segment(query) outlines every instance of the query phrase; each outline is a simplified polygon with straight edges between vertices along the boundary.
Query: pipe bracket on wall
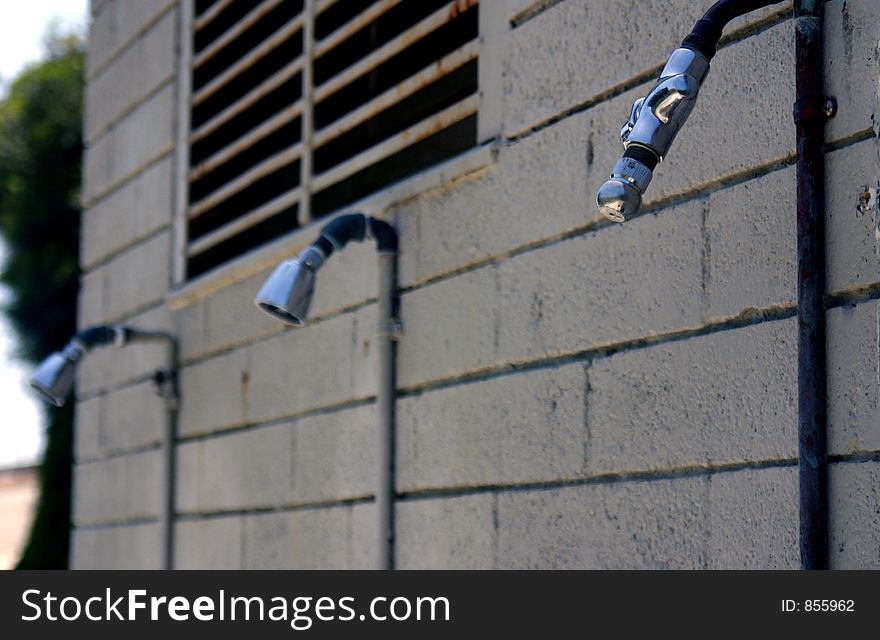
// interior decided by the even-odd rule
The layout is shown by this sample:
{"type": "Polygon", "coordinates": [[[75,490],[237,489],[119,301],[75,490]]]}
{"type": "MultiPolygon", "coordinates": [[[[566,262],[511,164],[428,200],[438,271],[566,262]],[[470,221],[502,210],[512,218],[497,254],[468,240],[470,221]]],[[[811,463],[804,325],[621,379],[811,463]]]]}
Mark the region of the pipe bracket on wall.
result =
{"type": "Polygon", "coordinates": [[[795,124],[801,124],[812,120],[823,119],[829,119],[835,117],[837,113],[838,105],[836,98],[831,96],[819,98],[806,98],[796,101],[793,107],[793,117],[795,124]]]}

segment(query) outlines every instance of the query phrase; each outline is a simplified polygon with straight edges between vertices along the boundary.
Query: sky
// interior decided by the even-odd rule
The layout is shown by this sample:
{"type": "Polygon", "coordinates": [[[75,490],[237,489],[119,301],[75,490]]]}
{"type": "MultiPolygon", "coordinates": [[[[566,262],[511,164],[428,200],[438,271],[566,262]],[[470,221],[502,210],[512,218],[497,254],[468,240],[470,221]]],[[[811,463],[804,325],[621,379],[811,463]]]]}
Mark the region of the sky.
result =
{"type": "MultiPolygon", "coordinates": [[[[27,389],[26,380],[29,368],[15,359],[16,337],[4,317],[0,316],[0,410],[2,414],[0,421],[0,469],[38,462],[44,445],[44,427],[42,410],[27,389]]],[[[0,0],[0,94],[4,94],[6,85],[26,64],[41,59],[43,38],[49,24],[55,20],[61,28],[69,26],[85,29],[88,0],[0,0]]],[[[0,287],[0,305],[7,299],[10,293],[0,287]]],[[[0,261],[5,256],[6,248],[0,245],[0,261]]]]}

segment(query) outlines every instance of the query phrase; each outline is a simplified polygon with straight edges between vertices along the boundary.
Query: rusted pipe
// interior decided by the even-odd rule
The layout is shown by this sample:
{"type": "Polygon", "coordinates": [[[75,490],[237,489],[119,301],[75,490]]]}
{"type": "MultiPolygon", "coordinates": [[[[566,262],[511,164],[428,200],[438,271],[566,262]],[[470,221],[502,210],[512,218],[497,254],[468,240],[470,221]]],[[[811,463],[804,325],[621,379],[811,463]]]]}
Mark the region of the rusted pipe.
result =
{"type": "Polygon", "coordinates": [[[798,266],[798,425],[800,549],[801,569],[828,569],[828,504],[826,370],[824,216],[825,185],[824,166],[824,122],[834,108],[823,92],[823,2],[819,0],[794,0],[794,17],[796,36],[796,100],[794,111],[797,135],[797,244],[798,266]]]}

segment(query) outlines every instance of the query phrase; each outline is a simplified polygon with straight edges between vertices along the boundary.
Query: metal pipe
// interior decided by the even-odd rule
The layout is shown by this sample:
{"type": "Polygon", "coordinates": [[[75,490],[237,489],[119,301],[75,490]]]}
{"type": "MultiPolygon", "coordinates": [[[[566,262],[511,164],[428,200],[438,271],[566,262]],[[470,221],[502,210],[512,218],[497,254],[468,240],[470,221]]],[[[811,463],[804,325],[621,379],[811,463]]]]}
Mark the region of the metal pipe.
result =
{"type": "Polygon", "coordinates": [[[819,0],[796,0],[794,4],[796,40],[796,99],[794,114],[797,131],[797,244],[798,266],[798,419],[800,554],[802,569],[828,569],[827,425],[824,285],[825,281],[824,229],[825,178],[824,173],[824,120],[830,114],[823,86],[823,2],[819,0]]]}
{"type": "Polygon", "coordinates": [[[148,331],[126,327],[126,342],[147,342],[151,341],[166,342],[168,351],[167,370],[155,372],[154,379],[157,392],[165,404],[166,419],[162,434],[161,446],[162,466],[162,502],[159,515],[160,537],[160,547],[162,551],[162,568],[168,570],[173,569],[174,541],[174,519],[176,478],[175,447],[179,406],[179,398],[177,382],[178,375],[179,349],[177,339],[169,333],[158,331],[148,331]]]}
{"type": "Polygon", "coordinates": [[[377,397],[377,484],[375,494],[378,532],[377,567],[381,569],[394,569],[394,487],[395,481],[394,442],[396,393],[396,341],[400,338],[399,301],[396,283],[397,272],[398,234],[390,224],[380,219],[356,213],[338,216],[323,227],[317,240],[299,254],[296,259],[281,263],[263,285],[254,302],[263,311],[294,326],[301,326],[305,324],[313,292],[317,272],[334,251],[342,250],[349,242],[371,238],[376,242],[379,259],[378,327],[377,334],[378,366],[377,397]]]}
{"type": "Polygon", "coordinates": [[[173,569],[174,543],[174,529],[176,473],[175,448],[179,410],[178,373],[179,367],[179,347],[176,339],[169,334],[158,332],[139,332],[135,338],[142,340],[161,340],[167,342],[168,354],[168,368],[164,371],[157,371],[154,377],[157,392],[162,398],[165,405],[166,418],[161,443],[162,467],[162,503],[159,516],[160,532],[160,543],[162,551],[162,568],[168,570],[173,569]]]}
{"type": "Polygon", "coordinates": [[[376,492],[376,505],[378,525],[378,547],[377,568],[388,570],[394,569],[394,527],[395,427],[395,362],[396,342],[400,333],[397,317],[396,278],[397,253],[381,252],[378,259],[379,271],[378,318],[377,346],[378,354],[377,409],[378,418],[377,443],[378,482],[376,492]]]}
{"type": "Polygon", "coordinates": [[[177,389],[178,347],[176,339],[168,333],[155,331],[145,331],[121,325],[98,325],[84,329],[76,334],[62,352],[52,354],[39,366],[30,379],[30,384],[44,400],[56,406],[63,406],[73,387],[76,367],[84,354],[94,348],[113,344],[122,347],[131,342],[161,341],[167,343],[169,351],[169,361],[167,370],[156,372],[154,378],[157,390],[165,403],[167,417],[161,444],[163,460],[162,499],[159,516],[163,568],[171,569],[173,561],[173,527],[175,480],[174,448],[179,400],[177,389]]]}

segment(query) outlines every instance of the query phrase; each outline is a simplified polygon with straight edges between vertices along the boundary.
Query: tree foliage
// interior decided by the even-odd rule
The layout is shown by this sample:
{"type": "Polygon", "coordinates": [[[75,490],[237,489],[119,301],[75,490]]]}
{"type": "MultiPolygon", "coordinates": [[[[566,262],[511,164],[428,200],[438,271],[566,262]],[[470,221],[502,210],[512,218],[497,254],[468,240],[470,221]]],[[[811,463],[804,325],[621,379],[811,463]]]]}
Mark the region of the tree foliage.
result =
{"type": "MultiPolygon", "coordinates": [[[[21,357],[35,363],[64,344],[75,331],[78,287],[79,191],[81,176],[84,44],[76,35],[49,35],[45,59],[26,68],[14,79],[0,105],[0,230],[8,248],[8,256],[0,272],[0,280],[12,293],[4,311],[18,334],[21,357]]],[[[70,478],[72,454],[72,410],[48,409],[47,446],[41,470],[41,493],[31,535],[19,566],[29,568],[62,568],[67,566],[70,520],[70,478]]]]}

